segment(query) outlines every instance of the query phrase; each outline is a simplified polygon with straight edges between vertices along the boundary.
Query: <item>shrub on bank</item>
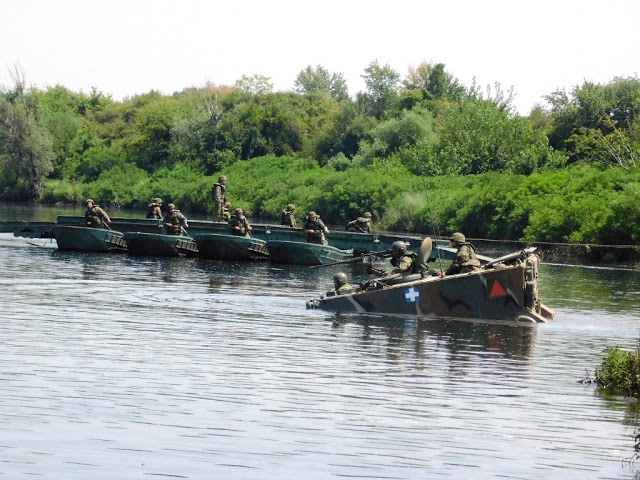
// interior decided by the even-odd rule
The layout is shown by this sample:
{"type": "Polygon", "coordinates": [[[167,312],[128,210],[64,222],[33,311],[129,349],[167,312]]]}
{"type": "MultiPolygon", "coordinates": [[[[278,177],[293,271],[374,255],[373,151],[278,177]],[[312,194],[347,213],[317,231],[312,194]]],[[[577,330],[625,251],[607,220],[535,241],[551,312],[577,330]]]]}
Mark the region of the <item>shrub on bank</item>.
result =
{"type": "Polygon", "coordinates": [[[597,367],[595,373],[599,388],[612,393],[621,394],[634,397],[640,397],[640,350],[630,351],[624,351],[617,347],[607,347],[605,354],[599,367],[597,367]]]}

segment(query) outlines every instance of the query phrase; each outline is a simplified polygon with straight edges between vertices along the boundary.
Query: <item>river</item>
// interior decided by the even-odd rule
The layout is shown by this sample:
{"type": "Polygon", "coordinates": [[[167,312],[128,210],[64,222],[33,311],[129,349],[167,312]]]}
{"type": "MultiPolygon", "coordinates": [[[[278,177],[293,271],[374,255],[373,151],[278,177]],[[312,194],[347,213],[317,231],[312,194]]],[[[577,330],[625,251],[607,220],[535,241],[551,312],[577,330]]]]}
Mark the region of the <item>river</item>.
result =
{"type": "MultiPolygon", "coordinates": [[[[0,312],[0,478],[97,479],[183,478],[192,479],[429,479],[433,478],[604,479],[637,479],[640,468],[622,461],[632,456],[638,420],[635,403],[599,394],[595,386],[579,381],[594,374],[606,346],[637,347],[640,310],[640,272],[554,263],[542,264],[540,294],[544,303],[556,310],[557,319],[532,328],[437,320],[421,321],[358,316],[344,317],[305,308],[305,301],[328,289],[337,267],[314,269],[284,265],[221,262],[190,258],[153,258],[116,254],[59,253],[51,241],[22,239],[0,233],[0,288],[4,295],[0,312]]],[[[363,274],[349,266],[345,271],[354,279],[363,274]]]]}

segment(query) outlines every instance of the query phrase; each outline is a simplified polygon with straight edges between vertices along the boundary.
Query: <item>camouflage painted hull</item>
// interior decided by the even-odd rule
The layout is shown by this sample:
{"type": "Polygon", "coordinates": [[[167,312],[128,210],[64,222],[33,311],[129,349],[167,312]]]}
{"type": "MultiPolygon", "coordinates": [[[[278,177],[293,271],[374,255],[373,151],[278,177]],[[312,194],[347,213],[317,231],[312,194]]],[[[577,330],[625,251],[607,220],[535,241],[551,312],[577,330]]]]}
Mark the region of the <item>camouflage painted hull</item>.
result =
{"type": "Polygon", "coordinates": [[[301,242],[273,240],[269,240],[266,244],[269,251],[272,262],[279,263],[303,265],[324,265],[346,260],[353,257],[353,250],[341,250],[335,247],[301,242]]]}
{"type": "Polygon", "coordinates": [[[121,232],[104,229],[62,225],[57,225],[53,227],[53,231],[57,244],[58,250],[70,251],[103,252],[126,251],[127,245],[121,232]]]}
{"type": "Polygon", "coordinates": [[[190,236],[159,234],[136,232],[125,232],[124,237],[127,243],[129,253],[137,255],[174,257],[186,255],[197,255],[199,250],[196,243],[190,236]]]}
{"type": "Polygon", "coordinates": [[[445,318],[467,320],[500,321],[531,324],[545,322],[554,318],[554,312],[540,302],[538,295],[538,276],[540,259],[535,248],[531,248],[494,260],[477,272],[440,277],[415,275],[378,280],[363,290],[358,289],[352,293],[337,295],[333,292],[329,292],[318,299],[307,301],[307,307],[342,313],[387,315],[406,317],[433,318],[445,318]]]}
{"type": "Polygon", "coordinates": [[[235,236],[228,234],[204,233],[197,233],[192,236],[197,244],[200,256],[204,258],[217,260],[252,261],[269,260],[269,252],[265,241],[256,238],[235,236]]]}

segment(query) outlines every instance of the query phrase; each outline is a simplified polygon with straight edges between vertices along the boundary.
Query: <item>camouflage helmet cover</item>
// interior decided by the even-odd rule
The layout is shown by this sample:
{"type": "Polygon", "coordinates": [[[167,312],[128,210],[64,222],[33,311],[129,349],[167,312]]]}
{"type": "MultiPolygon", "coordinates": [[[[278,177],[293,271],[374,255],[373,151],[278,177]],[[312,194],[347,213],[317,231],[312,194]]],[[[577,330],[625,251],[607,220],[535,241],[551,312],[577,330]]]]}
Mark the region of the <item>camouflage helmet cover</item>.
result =
{"type": "Polygon", "coordinates": [[[333,276],[334,285],[338,288],[346,284],[348,280],[348,279],[347,275],[343,272],[338,272],[333,276]]]}
{"type": "Polygon", "coordinates": [[[372,214],[369,212],[365,212],[363,215],[363,217],[368,218],[372,218],[372,214]]]}
{"type": "Polygon", "coordinates": [[[244,212],[242,208],[236,208],[235,211],[236,214],[243,214],[244,212]]]}
{"type": "Polygon", "coordinates": [[[157,197],[155,199],[154,197],[154,202],[157,203],[161,203],[163,202],[161,198],[157,197]]]}
{"type": "Polygon", "coordinates": [[[86,199],[85,204],[85,205],[89,203],[94,203],[94,201],[93,200],[89,198],[90,199],[86,199]]]}
{"type": "Polygon", "coordinates": [[[227,177],[224,175],[220,175],[218,181],[221,182],[224,180],[227,180],[227,177]]]}
{"type": "Polygon", "coordinates": [[[309,211],[308,216],[309,218],[313,217],[317,217],[318,216],[316,212],[314,211],[309,211]]]}
{"type": "Polygon", "coordinates": [[[294,211],[295,209],[295,205],[290,203],[290,204],[287,205],[286,208],[287,211],[294,211]]]}
{"type": "Polygon", "coordinates": [[[450,239],[451,241],[455,241],[458,243],[465,243],[466,238],[465,237],[461,232],[457,232],[453,233],[450,239]]]}
{"type": "Polygon", "coordinates": [[[167,205],[168,210],[176,209],[176,205],[172,203],[171,203],[167,205]]]}

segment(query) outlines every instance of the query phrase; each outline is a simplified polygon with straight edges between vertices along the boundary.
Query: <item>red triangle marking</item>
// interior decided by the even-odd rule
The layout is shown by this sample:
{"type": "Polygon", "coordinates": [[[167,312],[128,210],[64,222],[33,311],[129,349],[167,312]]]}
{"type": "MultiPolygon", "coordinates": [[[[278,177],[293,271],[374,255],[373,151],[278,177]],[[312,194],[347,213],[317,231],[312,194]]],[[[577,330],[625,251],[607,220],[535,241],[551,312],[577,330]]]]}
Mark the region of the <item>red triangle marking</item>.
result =
{"type": "Polygon", "coordinates": [[[501,285],[498,280],[495,280],[491,290],[490,297],[494,297],[505,296],[508,294],[506,292],[501,285]]]}

